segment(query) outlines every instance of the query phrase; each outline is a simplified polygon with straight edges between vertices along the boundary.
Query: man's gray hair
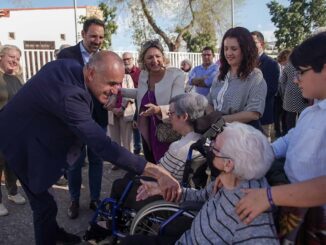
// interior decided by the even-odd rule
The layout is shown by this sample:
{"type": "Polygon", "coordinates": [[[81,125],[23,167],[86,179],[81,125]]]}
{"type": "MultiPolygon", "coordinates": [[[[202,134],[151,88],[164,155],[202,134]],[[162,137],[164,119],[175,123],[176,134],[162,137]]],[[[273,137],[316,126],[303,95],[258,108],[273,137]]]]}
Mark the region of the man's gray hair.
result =
{"type": "Polygon", "coordinates": [[[100,51],[98,52],[97,52],[91,56],[88,63],[87,64],[88,67],[92,67],[96,69],[94,70],[101,71],[107,69],[107,65],[114,66],[112,65],[117,65],[123,67],[124,69],[124,64],[122,59],[121,59],[119,55],[114,52],[110,51],[100,51]],[[109,60],[110,62],[107,61],[109,60]]]}
{"type": "Polygon", "coordinates": [[[170,100],[170,104],[174,102],[174,107],[176,115],[182,115],[186,113],[187,113],[189,118],[188,121],[191,122],[198,118],[203,116],[208,105],[208,102],[205,96],[195,93],[185,93],[187,94],[182,94],[175,96],[170,100]]]}
{"type": "Polygon", "coordinates": [[[264,176],[271,166],[272,162],[274,159],[274,154],[271,146],[266,136],[261,133],[260,131],[249,125],[237,122],[233,122],[231,123],[227,123],[221,136],[223,136],[223,144],[220,151],[227,156],[231,157],[234,163],[234,168],[233,172],[238,178],[246,180],[258,179],[264,176]]]}

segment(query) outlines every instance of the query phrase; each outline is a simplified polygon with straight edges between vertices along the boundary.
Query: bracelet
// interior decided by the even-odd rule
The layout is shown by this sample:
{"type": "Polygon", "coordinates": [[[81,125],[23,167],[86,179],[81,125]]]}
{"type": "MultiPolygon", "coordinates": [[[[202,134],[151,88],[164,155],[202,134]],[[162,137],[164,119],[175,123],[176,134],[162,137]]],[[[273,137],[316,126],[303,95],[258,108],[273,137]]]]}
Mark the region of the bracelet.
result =
{"type": "Polygon", "coordinates": [[[273,200],[271,191],[271,187],[267,187],[266,191],[267,195],[268,201],[272,209],[275,209],[276,207],[276,205],[275,205],[273,200]]]}

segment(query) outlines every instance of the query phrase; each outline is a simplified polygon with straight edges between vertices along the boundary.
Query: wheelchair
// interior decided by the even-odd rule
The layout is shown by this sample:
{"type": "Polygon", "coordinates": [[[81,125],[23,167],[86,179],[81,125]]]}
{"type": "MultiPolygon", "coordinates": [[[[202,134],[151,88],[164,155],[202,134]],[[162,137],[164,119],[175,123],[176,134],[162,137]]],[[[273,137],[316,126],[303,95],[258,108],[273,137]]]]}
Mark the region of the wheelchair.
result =
{"type": "MultiPolygon", "coordinates": [[[[184,219],[191,222],[201,207],[202,203],[185,203],[180,205],[162,200],[152,202],[146,205],[138,211],[124,207],[125,200],[133,185],[140,179],[149,180],[154,180],[148,177],[137,176],[134,180],[129,181],[119,200],[111,198],[105,198],[98,207],[89,223],[89,227],[83,238],[87,241],[93,240],[98,244],[116,244],[122,238],[128,235],[142,234],[145,235],[155,235],[162,234],[168,225],[176,219],[184,219]],[[110,241],[103,240],[110,236],[110,241]]],[[[192,154],[193,150],[199,151],[203,157],[207,157],[208,142],[223,130],[224,122],[219,112],[214,112],[197,120],[195,124],[195,132],[202,134],[201,138],[191,146],[188,153],[181,185],[185,187],[203,188],[206,184],[207,180],[211,176],[217,176],[219,174],[205,170],[209,169],[214,170],[207,166],[206,162],[195,169],[192,168],[192,154]]]]}

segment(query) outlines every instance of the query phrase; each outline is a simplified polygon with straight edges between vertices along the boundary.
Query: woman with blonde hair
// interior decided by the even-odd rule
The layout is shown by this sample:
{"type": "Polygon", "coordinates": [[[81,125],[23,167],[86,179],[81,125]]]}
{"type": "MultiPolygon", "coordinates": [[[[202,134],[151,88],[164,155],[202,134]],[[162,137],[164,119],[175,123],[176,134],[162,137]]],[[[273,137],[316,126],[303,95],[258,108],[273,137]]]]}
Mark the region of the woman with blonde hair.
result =
{"type": "Polygon", "coordinates": [[[140,52],[138,61],[141,69],[139,80],[139,84],[137,89],[128,89],[122,88],[121,91],[122,95],[126,97],[136,98],[138,115],[137,123],[142,136],[143,147],[145,158],[151,162],[158,162],[167,150],[170,144],[171,143],[159,141],[157,137],[157,127],[168,119],[167,113],[169,108],[169,102],[172,97],[184,93],[185,80],[186,78],[182,70],[174,67],[166,67],[166,59],[164,54],[164,50],[159,40],[149,40],[143,44],[140,52]]]}
{"type": "MultiPolygon", "coordinates": [[[[20,64],[21,52],[19,48],[13,45],[4,45],[0,47],[0,109],[5,106],[18,91],[23,85],[22,70],[20,64]]],[[[1,151],[0,154],[0,183],[1,179],[2,172],[4,172],[5,180],[6,187],[8,191],[8,199],[13,202],[17,204],[24,204],[26,201],[22,195],[17,192],[17,183],[16,185],[17,178],[11,170],[7,168],[6,162],[1,151]]],[[[8,215],[8,210],[2,203],[2,194],[0,188],[0,216],[8,215]]]]}

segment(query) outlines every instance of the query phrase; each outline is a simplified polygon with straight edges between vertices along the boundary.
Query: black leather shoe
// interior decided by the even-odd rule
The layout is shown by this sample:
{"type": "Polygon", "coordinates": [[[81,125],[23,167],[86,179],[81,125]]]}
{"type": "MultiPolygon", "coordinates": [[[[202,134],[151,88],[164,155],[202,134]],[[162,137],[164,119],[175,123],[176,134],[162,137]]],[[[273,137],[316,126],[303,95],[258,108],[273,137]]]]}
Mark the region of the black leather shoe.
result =
{"type": "Polygon", "coordinates": [[[68,207],[68,211],[67,214],[70,219],[76,219],[78,217],[79,213],[79,203],[76,201],[72,201],[69,208],[68,207]]]}
{"type": "Polygon", "coordinates": [[[96,211],[96,210],[100,205],[101,201],[99,200],[92,200],[89,205],[89,208],[95,211],[96,211]]]}
{"type": "Polygon", "coordinates": [[[79,236],[66,232],[63,228],[59,228],[57,232],[56,241],[57,243],[66,245],[70,245],[77,244],[81,242],[81,238],[79,236]]]}

